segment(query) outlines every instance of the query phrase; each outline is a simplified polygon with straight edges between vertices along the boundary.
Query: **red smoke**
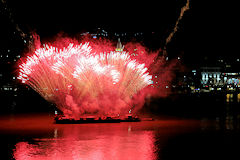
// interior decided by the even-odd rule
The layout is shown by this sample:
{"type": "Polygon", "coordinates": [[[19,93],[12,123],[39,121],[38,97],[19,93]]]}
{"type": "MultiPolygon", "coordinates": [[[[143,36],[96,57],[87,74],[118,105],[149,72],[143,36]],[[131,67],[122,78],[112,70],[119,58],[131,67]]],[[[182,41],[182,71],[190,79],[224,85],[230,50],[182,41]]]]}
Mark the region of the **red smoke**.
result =
{"type": "MultiPolygon", "coordinates": [[[[159,51],[151,52],[141,44],[132,42],[124,44],[124,48],[123,52],[115,52],[116,47],[116,43],[105,39],[104,40],[85,38],[81,40],[60,37],[55,39],[54,42],[47,43],[50,47],[43,47],[40,42],[39,36],[34,35],[35,41],[34,48],[39,49],[34,53],[32,53],[32,59],[28,57],[20,66],[20,74],[18,78],[31,87],[47,100],[53,102],[67,117],[78,118],[85,114],[111,115],[126,114],[131,109],[135,114],[144,104],[146,98],[157,97],[167,97],[170,93],[171,87],[171,83],[174,77],[175,68],[178,65],[176,61],[167,61],[165,56],[159,56],[159,51]],[[91,49],[87,55],[83,56],[78,53],[66,58],[60,58],[55,55],[60,55],[59,50],[69,47],[70,42],[73,44],[72,48],[76,47],[80,44],[86,44],[86,41],[91,49]],[[126,59],[110,59],[111,55],[120,56],[125,55],[130,57],[126,59]],[[148,74],[152,76],[151,80],[146,81],[143,77],[148,74]],[[142,64],[146,67],[139,70],[135,69],[142,64]],[[96,58],[102,56],[105,58],[98,58],[98,62],[91,64],[96,58]],[[126,68],[130,66],[130,61],[136,68],[126,68]],[[45,52],[52,55],[44,57],[45,52]],[[51,46],[56,48],[51,50],[51,46]],[[40,52],[40,57],[36,52],[40,52]],[[31,60],[31,64],[26,63],[31,60]],[[41,56],[45,58],[40,59],[41,56]],[[96,68],[96,65],[100,66],[96,68]],[[142,74],[138,73],[142,71],[142,74]]],[[[72,52],[69,48],[64,55],[68,55],[72,52]]],[[[88,49],[82,53],[88,52],[88,49]]],[[[77,51],[82,51],[82,49],[77,51]]]]}

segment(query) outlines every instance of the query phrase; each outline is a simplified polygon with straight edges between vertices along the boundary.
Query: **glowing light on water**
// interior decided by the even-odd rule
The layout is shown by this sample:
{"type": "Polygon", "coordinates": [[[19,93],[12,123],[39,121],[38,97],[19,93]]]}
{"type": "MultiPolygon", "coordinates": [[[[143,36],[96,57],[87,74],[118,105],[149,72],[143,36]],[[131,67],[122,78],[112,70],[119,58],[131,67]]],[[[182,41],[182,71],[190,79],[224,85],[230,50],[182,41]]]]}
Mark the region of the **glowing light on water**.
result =
{"type": "Polygon", "coordinates": [[[74,126],[69,128],[59,129],[55,129],[53,133],[53,138],[39,138],[33,139],[34,143],[30,143],[26,141],[19,142],[15,145],[15,149],[13,151],[13,158],[17,160],[57,160],[55,159],[76,160],[86,159],[91,160],[109,160],[114,159],[118,160],[123,159],[127,159],[131,160],[135,159],[142,160],[149,159],[153,160],[157,159],[155,151],[155,146],[154,144],[155,140],[153,131],[136,132],[139,134],[134,134],[134,130],[133,132],[130,127],[134,128],[135,126],[124,126],[116,127],[116,125],[111,127],[111,129],[107,128],[107,125],[102,126],[93,126],[94,129],[98,128],[101,132],[101,138],[95,138],[99,136],[97,132],[87,129],[92,127],[79,128],[79,126],[74,126]],[[85,131],[81,130],[85,128],[85,131]]]}

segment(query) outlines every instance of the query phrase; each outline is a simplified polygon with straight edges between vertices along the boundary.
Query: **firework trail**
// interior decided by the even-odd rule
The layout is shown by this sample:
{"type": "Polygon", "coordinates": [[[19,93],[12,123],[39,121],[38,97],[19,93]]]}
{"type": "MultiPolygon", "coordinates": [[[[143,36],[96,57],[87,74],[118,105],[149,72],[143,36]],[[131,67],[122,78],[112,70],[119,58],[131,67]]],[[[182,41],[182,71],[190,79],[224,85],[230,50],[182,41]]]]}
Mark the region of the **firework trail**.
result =
{"type": "Polygon", "coordinates": [[[19,24],[15,21],[14,17],[14,13],[13,13],[11,8],[8,5],[8,4],[7,0],[1,0],[0,3],[0,9],[2,13],[6,14],[7,17],[12,24],[15,28],[16,32],[14,31],[14,35],[16,33],[20,36],[23,41],[24,39],[24,43],[28,44],[29,49],[32,49],[34,45],[33,43],[34,37],[29,33],[24,32],[20,26],[19,28],[19,24]]]}
{"type": "Polygon", "coordinates": [[[15,23],[13,16],[13,15],[7,4],[6,0],[1,0],[0,2],[4,9],[4,10],[7,14],[10,21],[15,27],[15,28],[19,33],[22,38],[25,38],[26,36],[26,34],[20,29],[19,25],[15,23]]]}
{"type": "Polygon", "coordinates": [[[173,30],[169,35],[166,40],[165,44],[165,48],[164,48],[165,50],[168,43],[169,43],[174,35],[177,31],[178,29],[178,25],[183,16],[185,12],[186,11],[190,8],[189,7],[190,0],[187,0],[186,4],[181,9],[180,15],[177,20],[173,30]]]}

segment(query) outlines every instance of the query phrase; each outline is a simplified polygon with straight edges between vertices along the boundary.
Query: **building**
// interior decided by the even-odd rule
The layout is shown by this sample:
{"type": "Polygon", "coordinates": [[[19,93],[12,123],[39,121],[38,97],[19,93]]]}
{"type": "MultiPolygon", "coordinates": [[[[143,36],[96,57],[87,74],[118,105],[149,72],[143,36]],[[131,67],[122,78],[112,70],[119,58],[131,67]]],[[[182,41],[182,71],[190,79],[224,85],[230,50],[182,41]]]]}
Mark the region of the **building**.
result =
{"type": "Polygon", "coordinates": [[[118,40],[117,45],[115,50],[119,52],[123,51],[124,47],[125,46],[121,44],[120,38],[118,38],[118,40]]]}
{"type": "Polygon", "coordinates": [[[128,31],[124,32],[123,31],[119,32],[115,31],[110,32],[105,29],[101,28],[95,28],[97,29],[93,29],[93,30],[81,33],[80,36],[84,36],[88,35],[93,38],[95,39],[98,38],[106,38],[114,40],[118,40],[120,38],[124,41],[126,42],[131,41],[134,39],[138,41],[142,41],[144,38],[145,34],[142,32],[126,32],[128,31]]]}
{"type": "Polygon", "coordinates": [[[210,91],[219,90],[234,91],[238,91],[238,89],[240,86],[240,72],[239,68],[240,66],[239,59],[237,58],[228,58],[222,59],[224,58],[220,58],[213,64],[216,66],[211,65],[200,67],[201,79],[201,88],[203,88],[206,90],[210,91]]]}
{"type": "Polygon", "coordinates": [[[202,83],[203,87],[208,86],[213,86],[211,87],[218,86],[222,86],[224,82],[223,81],[222,77],[221,76],[222,71],[221,67],[202,67],[200,68],[201,76],[201,85],[202,83]]]}

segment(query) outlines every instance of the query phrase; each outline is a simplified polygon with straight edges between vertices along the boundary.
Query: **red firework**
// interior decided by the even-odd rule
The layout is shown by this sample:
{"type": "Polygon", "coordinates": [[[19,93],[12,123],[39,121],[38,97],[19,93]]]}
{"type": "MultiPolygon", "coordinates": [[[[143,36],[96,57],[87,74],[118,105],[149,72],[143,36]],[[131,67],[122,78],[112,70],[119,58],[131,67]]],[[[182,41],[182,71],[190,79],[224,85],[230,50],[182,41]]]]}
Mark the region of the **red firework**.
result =
{"type": "MultiPolygon", "coordinates": [[[[150,73],[149,67],[156,70],[156,66],[151,66],[156,63],[156,58],[157,54],[151,54],[147,53],[145,48],[141,45],[127,44],[124,51],[121,49],[114,50],[114,47],[110,43],[105,41],[87,42],[80,43],[75,41],[68,43],[67,47],[59,47],[62,41],[56,41],[55,44],[49,45],[43,45],[43,47],[35,50],[35,51],[31,56],[27,56],[25,61],[19,67],[19,74],[18,79],[30,86],[32,88],[48,101],[55,103],[58,108],[63,112],[65,116],[76,119],[80,117],[84,114],[115,115],[126,113],[130,110],[138,110],[143,104],[145,97],[154,94],[159,94],[159,89],[164,87],[161,87],[158,82],[160,80],[164,83],[161,76],[156,73],[150,73]]],[[[66,41],[64,41],[64,45],[66,45],[66,41]]]]}

